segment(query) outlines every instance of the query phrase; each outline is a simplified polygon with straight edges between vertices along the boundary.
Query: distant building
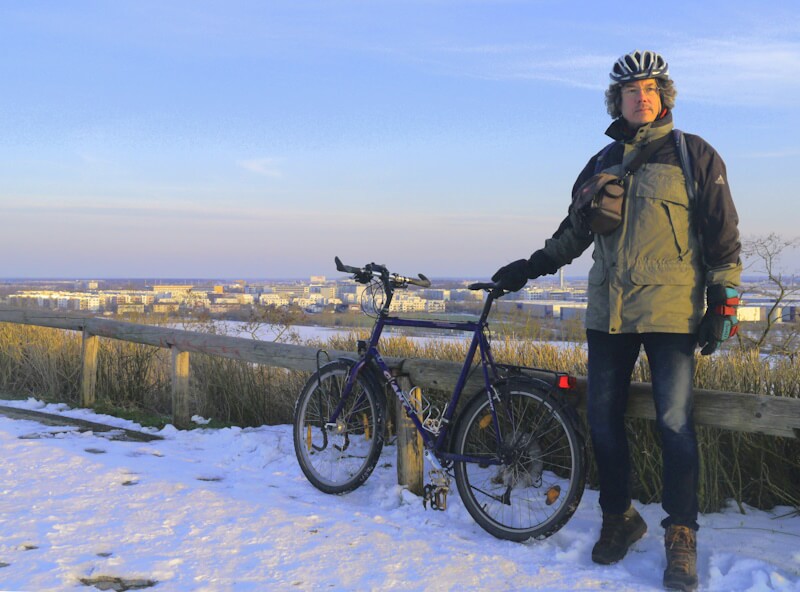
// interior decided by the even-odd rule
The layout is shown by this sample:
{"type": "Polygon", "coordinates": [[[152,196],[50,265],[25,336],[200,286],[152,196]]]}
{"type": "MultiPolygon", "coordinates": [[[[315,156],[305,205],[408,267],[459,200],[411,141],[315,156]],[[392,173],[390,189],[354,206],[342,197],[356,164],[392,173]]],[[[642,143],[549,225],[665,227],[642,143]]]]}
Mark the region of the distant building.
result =
{"type": "Polygon", "coordinates": [[[497,304],[499,310],[508,311],[516,310],[521,311],[534,318],[551,319],[559,319],[564,320],[576,318],[585,318],[586,304],[576,302],[557,300],[512,300],[508,301],[499,301],[497,304]]]}
{"type": "Polygon", "coordinates": [[[337,296],[337,287],[333,285],[312,284],[304,287],[303,292],[304,299],[311,299],[317,302],[324,304],[337,296]]]}
{"type": "Polygon", "coordinates": [[[586,316],[587,307],[584,303],[584,305],[578,305],[562,306],[560,309],[560,317],[562,321],[577,319],[583,320],[586,316]]]}
{"type": "Polygon", "coordinates": [[[259,304],[266,306],[287,306],[290,302],[290,298],[284,294],[268,293],[264,293],[259,298],[259,304]]]}
{"type": "Polygon", "coordinates": [[[152,290],[154,293],[165,296],[169,296],[173,298],[180,299],[184,298],[193,290],[194,286],[181,284],[176,285],[172,284],[171,285],[165,284],[163,285],[153,285],[152,290]]]}
{"type": "Polygon", "coordinates": [[[175,302],[168,302],[162,301],[156,304],[153,304],[152,309],[154,313],[166,314],[169,313],[175,313],[179,311],[179,304],[175,302]]]}
{"type": "Polygon", "coordinates": [[[424,298],[430,300],[436,300],[445,301],[450,300],[450,290],[442,289],[435,289],[429,288],[427,289],[420,290],[420,295],[424,298]]]}
{"type": "Polygon", "coordinates": [[[760,322],[765,318],[763,314],[763,307],[759,306],[739,306],[737,310],[737,317],[739,321],[750,322],[760,322]]]}

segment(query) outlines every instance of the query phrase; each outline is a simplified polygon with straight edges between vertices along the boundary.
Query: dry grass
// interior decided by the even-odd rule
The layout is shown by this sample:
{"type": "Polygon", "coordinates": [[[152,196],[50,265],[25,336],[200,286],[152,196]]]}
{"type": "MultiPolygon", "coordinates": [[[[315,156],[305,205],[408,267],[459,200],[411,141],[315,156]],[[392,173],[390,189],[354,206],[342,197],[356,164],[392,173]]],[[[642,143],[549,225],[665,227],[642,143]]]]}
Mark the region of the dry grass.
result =
{"type": "Polygon", "coordinates": [[[29,326],[0,323],[0,390],[22,396],[34,396],[48,399],[66,401],[73,403],[78,400],[80,384],[81,361],[81,341],[79,336],[67,331],[29,326]]]}
{"type": "MultiPolygon", "coordinates": [[[[761,508],[783,505],[800,507],[800,441],[700,427],[698,431],[701,454],[700,498],[702,511],[716,511],[731,500],[761,508]]],[[[294,400],[308,375],[204,355],[191,355],[192,404],[195,413],[225,423],[245,426],[291,423],[294,400]]],[[[0,388],[3,392],[78,405],[81,362],[81,336],[73,332],[4,323],[0,323],[0,388]]],[[[135,410],[156,417],[170,416],[170,358],[168,350],[110,340],[101,340],[98,376],[98,409],[135,410]]],[[[800,365],[778,357],[767,364],[755,352],[734,351],[698,359],[695,385],[699,388],[792,397],[800,397],[800,365]]],[[[496,338],[492,348],[499,362],[562,370],[581,376],[586,374],[586,354],[582,345],[565,347],[506,336],[496,338]]],[[[652,422],[632,419],[628,423],[633,455],[635,497],[647,503],[659,500],[661,488],[661,462],[659,441],[652,422]]],[[[466,342],[449,340],[419,342],[405,337],[389,337],[381,343],[386,357],[427,358],[461,362],[466,354],[466,342]]],[[[354,351],[356,340],[367,336],[362,330],[317,345],[326,349],[354,351]]],[[[633,380],[647,382],[650,376],[645,361],[639,360],[633,380]]],[[[426,393],[432,397],[445,397],[445,393],[426,393]]]]}

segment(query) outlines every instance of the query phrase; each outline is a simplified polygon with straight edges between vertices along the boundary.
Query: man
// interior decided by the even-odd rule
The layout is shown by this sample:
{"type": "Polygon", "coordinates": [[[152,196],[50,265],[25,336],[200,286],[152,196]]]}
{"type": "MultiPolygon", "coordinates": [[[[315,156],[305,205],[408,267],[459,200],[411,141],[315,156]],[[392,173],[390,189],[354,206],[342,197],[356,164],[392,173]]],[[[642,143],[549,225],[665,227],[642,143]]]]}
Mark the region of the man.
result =
{"type": "Polygon", "coordinates": [[[593,265],[590,269],[586,321],[588,347],[588,419],[599,476],[600,504],[603,514],[601,534],[592,551],[592,560],[605,565],[622,560],[630,546],[645,534],[647,526],[631,504],[630,461],[624,418],[632,370],[643,345],[650,366],[657,425],[662,439],[664,528],[667,563],[663,584],[670,589],[693,590],[697,587],[696,558],[698,451],[692,416],[692,385],[695,347],[698,343],[707,356],[737,330],[736,311],[741,270],[738,218],[729,190],[724,163],[714,149],[698,136],[684,134],[690,164],[685,179],[672,119],[676,93],[665,59],[655,52],[638,50],[623,56],[613,65],[606,97],[607,110],[614,120],[605,133],[616,141],[591,159],[575,182],[569,214],[543,248],[498,270],[492,279],[508,290],[521,290],[527,280],[554,273],[593,244],[593,265]],[[623,177],[622,220],[617,228],[591,231],[593,210],[583,197],[598,188],[598,172],[623,177]],[[644,164],[633,164],[644,149],[648,155],[644,164]]]}

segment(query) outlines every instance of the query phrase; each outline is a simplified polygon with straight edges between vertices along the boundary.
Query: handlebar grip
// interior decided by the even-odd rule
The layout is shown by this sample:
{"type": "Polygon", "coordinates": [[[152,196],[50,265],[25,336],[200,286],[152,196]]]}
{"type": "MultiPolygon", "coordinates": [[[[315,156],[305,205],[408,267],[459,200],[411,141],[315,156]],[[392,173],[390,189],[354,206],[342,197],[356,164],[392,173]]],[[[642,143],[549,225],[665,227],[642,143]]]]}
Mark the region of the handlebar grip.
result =
{"type": "Polygon", "coordinates": [[[341,272],[350,273],[358,273],[362,271],[361,269],[351,266],[343,264],[339,257],[335,256],[336,269],[341,272]]]}
{"type": "Polygon", "coordinates": [[[432,282],[424,275],[420,273],[418,275],[420,279],[416,279],[410,278],[408,279],[408,283],[425,288],[430,287],[432,282]]]}
{"type": "Polygon", "coordinates": [[[484,290],[489,290],[489,291],[493,290],[500,289],[499,283],[494,282],[479,282],[473,283],[468,285],[468,289],[473,291],[484,290]]]}

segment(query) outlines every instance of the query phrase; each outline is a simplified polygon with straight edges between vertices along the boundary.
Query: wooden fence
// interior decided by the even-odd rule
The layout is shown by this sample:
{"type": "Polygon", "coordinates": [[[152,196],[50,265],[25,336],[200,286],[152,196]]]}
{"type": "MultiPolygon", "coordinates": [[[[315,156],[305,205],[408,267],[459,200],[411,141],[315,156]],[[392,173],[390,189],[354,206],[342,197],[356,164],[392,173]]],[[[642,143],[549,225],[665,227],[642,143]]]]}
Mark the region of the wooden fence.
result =
{"type": "MultiPolygon", "coordinates": [[[[172,353],[172,398],[173,422],[178,427],[189,427],[192,414],[189,395],[189,358],[192,353],[201,353],[291,370],[312,371],[316,369],[316,348],[193,332],[165,327],[130,323],[72,313],[61,313],[31,309],[0,308],[0,321],[77,331],[83,335],[82,359],[81,404],[88,407],[94,405],[97,370],[98,339],[108,338],[170,349],[172,353]]],[[[695,389],[695,420],[697,424],[731,430],[800,439],[800,393],[787,393],[785,397],[695,389]]],[[[455,385],[461,367],[460,363],[422,359],[385,358],[388,365],[404,378],[404,384],[450,391],[455,385]]],[[[646,383],[634,383],[631,387],[627,416],[652,420],[655,416],[650,385],[646,383]]],[[[586,408],[586,379],[579,376],[575,390],[579,408],[586,408]]],[[[352,352],[330,351],[331,359],[340,355],[353,356],[352,352]]],[[[413,461],[411,472],[416,474],[422,461],[413,461]]],[[[482,378],[477,377],[474,387],[479,388],[482,378]]]]}

